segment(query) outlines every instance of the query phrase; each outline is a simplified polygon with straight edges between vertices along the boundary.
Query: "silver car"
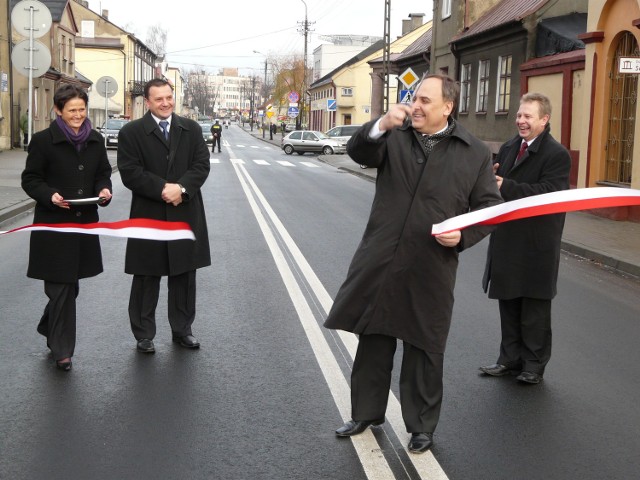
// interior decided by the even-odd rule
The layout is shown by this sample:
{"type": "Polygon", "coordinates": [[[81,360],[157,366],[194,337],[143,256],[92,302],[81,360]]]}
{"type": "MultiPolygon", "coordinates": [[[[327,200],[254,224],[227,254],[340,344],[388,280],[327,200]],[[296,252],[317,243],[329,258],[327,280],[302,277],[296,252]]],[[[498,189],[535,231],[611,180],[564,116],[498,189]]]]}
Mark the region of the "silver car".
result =
{"type": "Polygon", "coordinates": [[[323,133],[318,131],[304,130],[297,130],[290,133],[281,139],[281,147],[288,156],[295,152],[301,155],[307,152],[312,152],[321,153],[327,155],[337,153],[346,153],[346,142],[337,141],[328,137],[323,133]]]}
{"type": "Polygon", "coordinates": [[[343,125],[341,126],[337,126],[332,128],[325,133],[330,138],[346,143],[351,137],[362,125],[343,125]]]}
{"type": "Polygon", "coordinates": [[[98,130],[103,136],[106,140],[106,148],[112,147],[117,148],[118,144],[118,135],[120,130],[129,120],[125,119],[115,118],[109,118],[106,123],[101,126],[98,130]]]}

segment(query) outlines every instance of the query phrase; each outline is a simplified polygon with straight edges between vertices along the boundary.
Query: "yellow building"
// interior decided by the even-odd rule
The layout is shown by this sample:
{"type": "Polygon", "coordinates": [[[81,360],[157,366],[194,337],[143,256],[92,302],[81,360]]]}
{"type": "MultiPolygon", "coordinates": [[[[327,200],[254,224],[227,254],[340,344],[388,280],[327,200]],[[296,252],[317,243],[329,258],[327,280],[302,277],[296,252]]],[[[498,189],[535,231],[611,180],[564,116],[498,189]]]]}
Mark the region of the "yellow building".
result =
{"type": "MultiPolygon", "coordinates": [[[[614,186],[640,189],[640,161],[634,160],[640,156],[640,142],[635,142],[635,138],[640,136],[640,124],[637,120],[640,114],[640,103],[638,99],[638,73],[620,73],[620,58],[636,58],[629,65],[640,65],[640,2],[636,0],[590,0],[588,9],[587,32],[580,37],[586,45],[582,125],[582,147],[580,151],[580,162],[578,186],[614,186]]],[[[619,219],[632,219],[640,222],[640,208],[625,208],[612,211],[612,215],[619,219]]]]}

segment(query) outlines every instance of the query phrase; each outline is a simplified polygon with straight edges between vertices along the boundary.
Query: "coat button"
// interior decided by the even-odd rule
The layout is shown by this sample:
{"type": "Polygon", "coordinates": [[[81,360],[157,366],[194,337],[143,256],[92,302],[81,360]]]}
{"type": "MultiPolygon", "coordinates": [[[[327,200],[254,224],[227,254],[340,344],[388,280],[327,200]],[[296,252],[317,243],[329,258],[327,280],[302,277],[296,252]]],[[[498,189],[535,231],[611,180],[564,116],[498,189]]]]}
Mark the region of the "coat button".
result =
{"type": "Polygon", "coordinates": [[[84,170],[84,165],[80,164],[78,167],[78,168],[80,171],[84,170]]]}
{"type": "Polygon", "coordinates": [[[82,214],[82,212],[78,211],[75,213],[76,217],[80,217],[82,214]]]}
{"type": "Polygon", "coordinates": [[[424,163],[424,158],[420,157],[416,159],[417,163],[421,164],[424,163]]]}
{"type": "Polygon", "coordinates": [[[84,194],[83,193],[83,189],[78,189],[77,193],[80,195],[84,194]]]}

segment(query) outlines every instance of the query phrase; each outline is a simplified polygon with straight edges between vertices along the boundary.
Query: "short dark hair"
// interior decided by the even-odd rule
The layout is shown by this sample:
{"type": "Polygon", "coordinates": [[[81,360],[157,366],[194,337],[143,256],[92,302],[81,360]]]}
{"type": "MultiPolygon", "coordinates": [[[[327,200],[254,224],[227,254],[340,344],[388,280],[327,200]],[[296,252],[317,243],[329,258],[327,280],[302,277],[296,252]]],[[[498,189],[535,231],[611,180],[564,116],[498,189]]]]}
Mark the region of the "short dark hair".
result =
{"type": "Polygon", "coordinates": [[[170,86],[170,87],[173,92],[173,87],[169,81],[163,78],[154,78],[146,83],[144,87],[144,98],[147,99],[149,98],[149,92],[151,87],[161,87],[166,85],[170,86]]]}
{"type": "Polygon", "coordinates": [[[438,74],[431,74],[425,73],[417,86],[414,91],[418,90],[422,82],[430,78],[434,78],[442,80],[442,96],[445,101],[450,101],[453,103],[452,114],[456,111],[457,102],[459,97],[460,91],[459,83],[450,77],[446,75],[438,74]]]}
{"type": "Polygon", "coordinates": [[[68,101],[74,98],[80,98],[85,102],[85,106],[88,105],[88,95],[85,90],[75,85],[69,84],[64,84],[57,89],[55,93],[53,98],[53,102],[56,108],[61,112],[68,101]]]}

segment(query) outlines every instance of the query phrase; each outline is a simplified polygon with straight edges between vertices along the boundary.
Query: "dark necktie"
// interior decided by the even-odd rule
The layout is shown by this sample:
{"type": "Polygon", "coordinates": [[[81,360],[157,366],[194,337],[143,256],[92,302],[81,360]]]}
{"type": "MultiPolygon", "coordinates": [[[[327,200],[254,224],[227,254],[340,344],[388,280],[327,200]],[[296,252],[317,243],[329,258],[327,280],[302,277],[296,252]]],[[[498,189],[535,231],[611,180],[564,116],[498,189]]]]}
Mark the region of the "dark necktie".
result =
{"type": "Polygon", "coordinates": [[[526,142],[522,142],[520,149],[516,158],[516,160],[514,166],[517,165],[523,156],[528,147],[528,143],[526,142]]]}
{"type": "Polygon", "coordinates": [[[169,125],[168,121],[163,120],[159,122],[159,125],[166,140],[170,140],[169,139],[168,125],[169,125]]]}

